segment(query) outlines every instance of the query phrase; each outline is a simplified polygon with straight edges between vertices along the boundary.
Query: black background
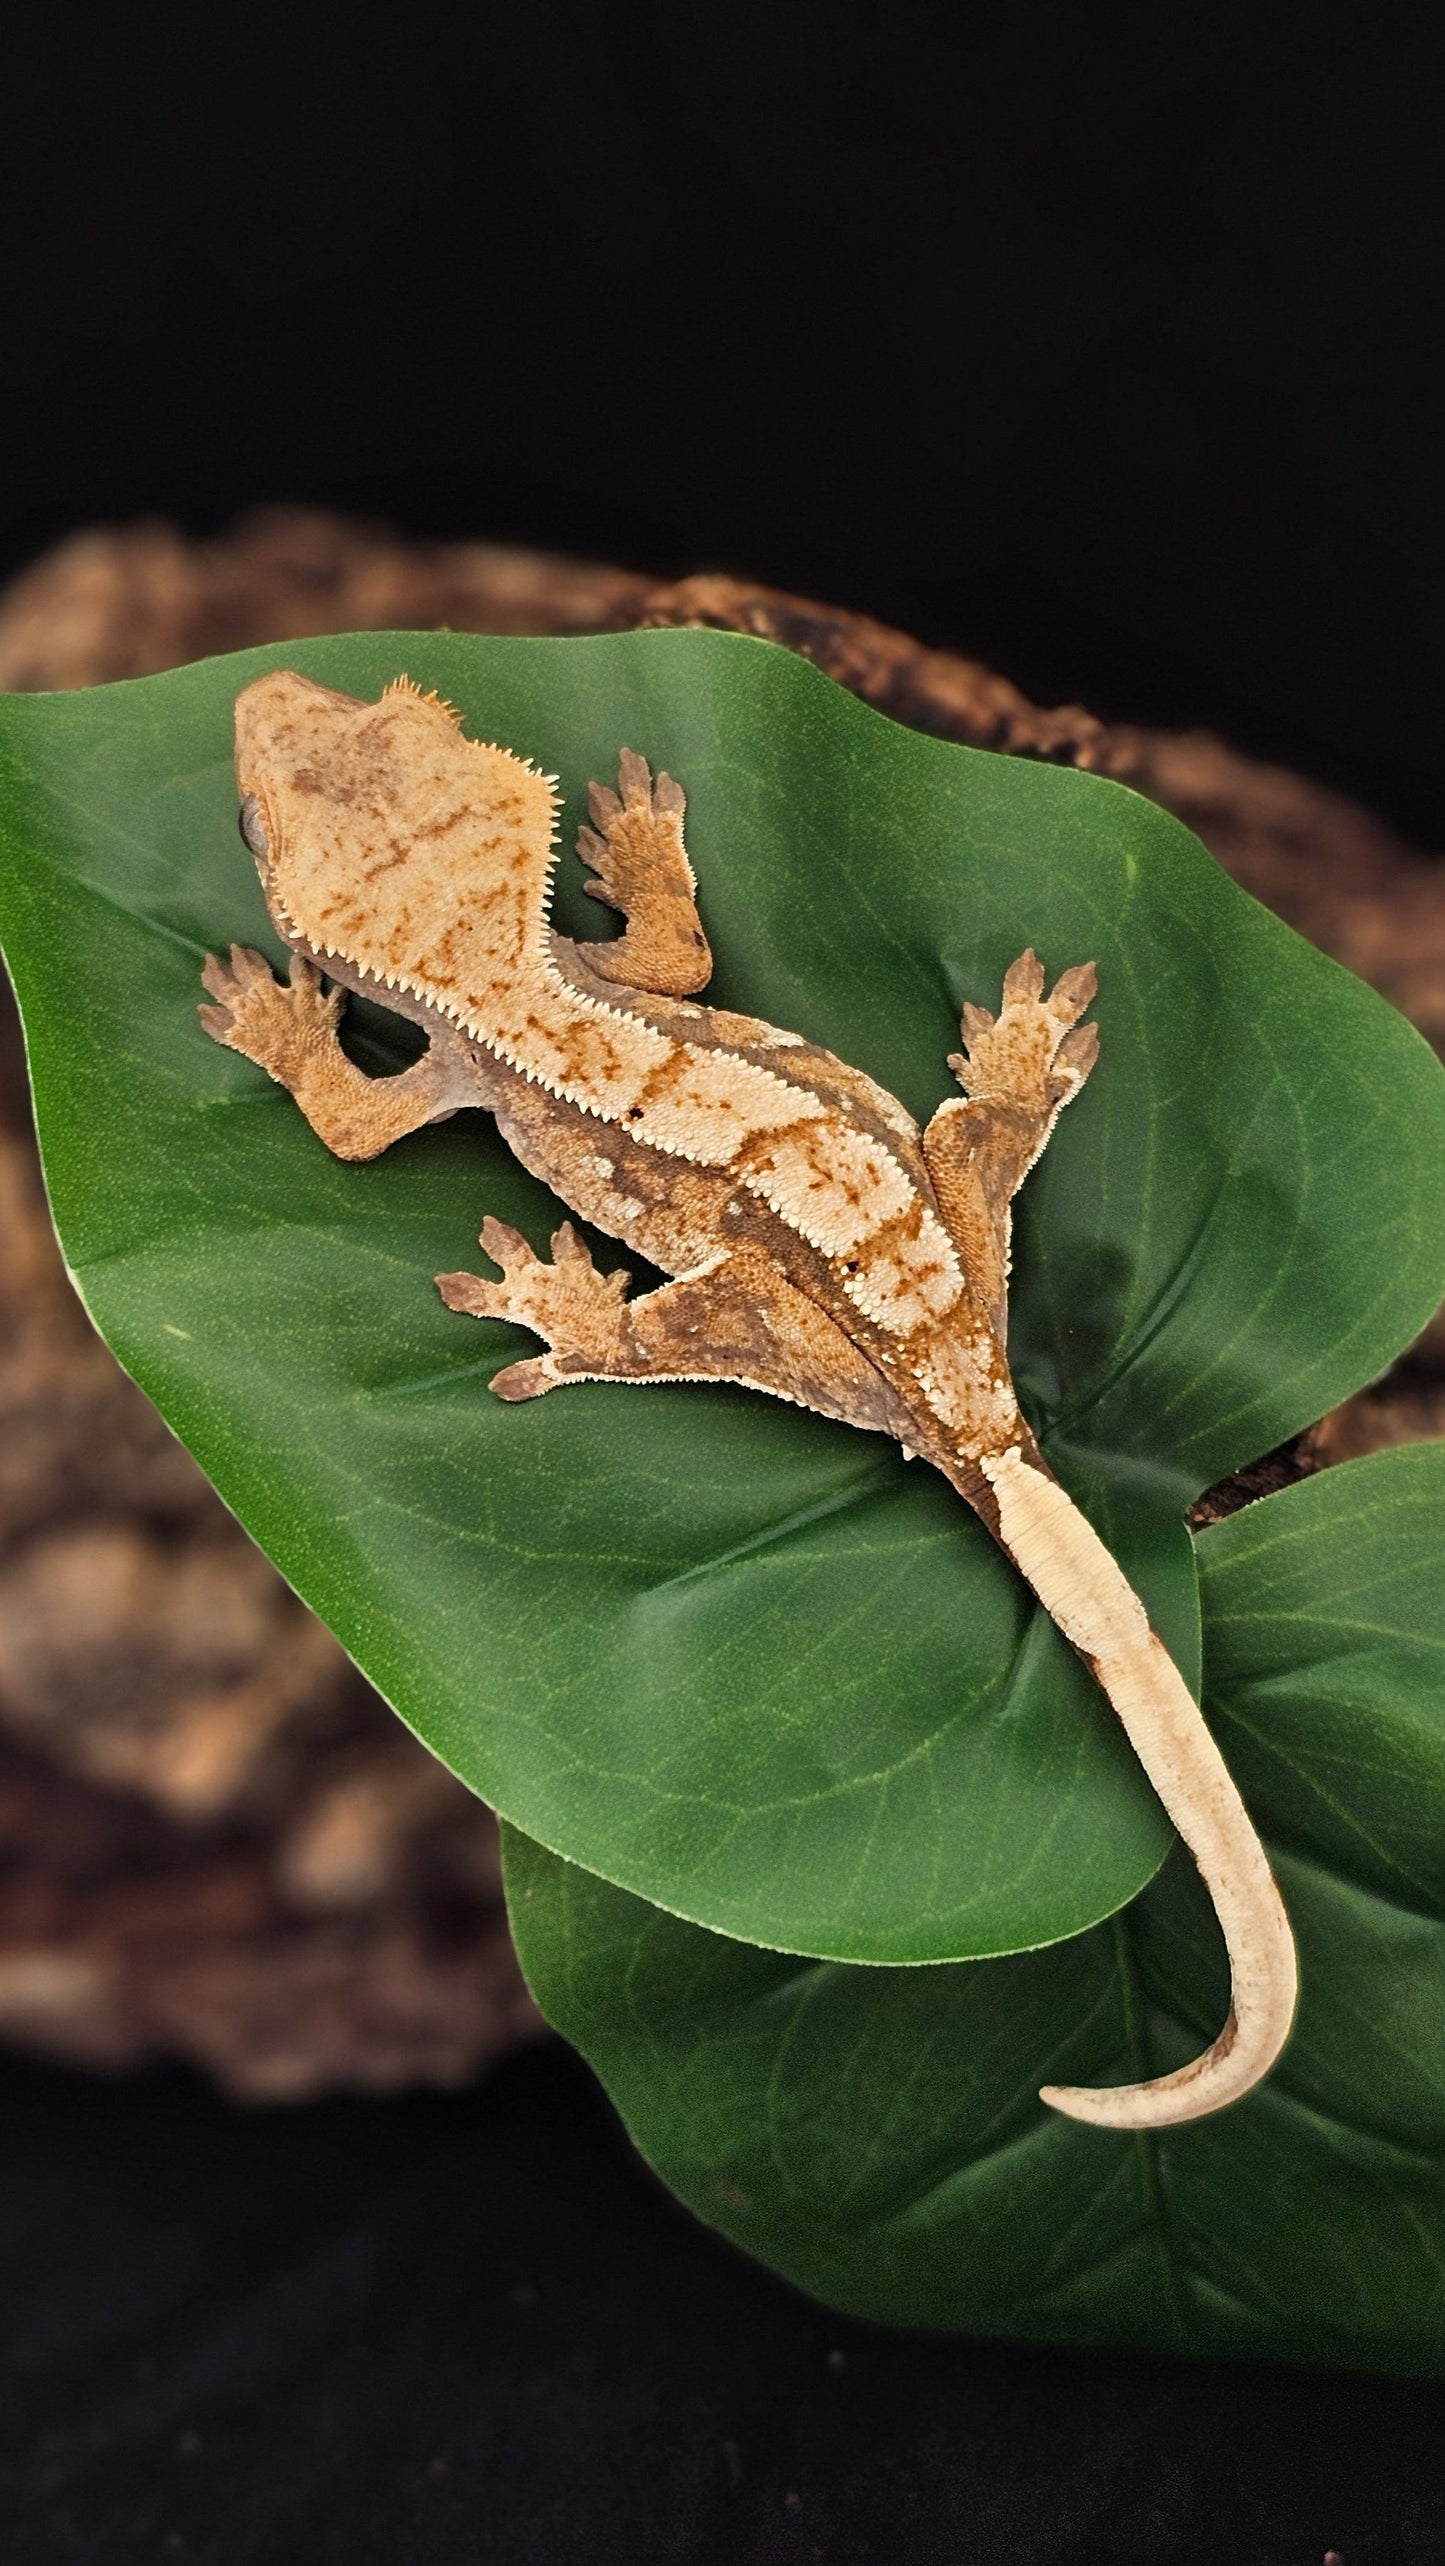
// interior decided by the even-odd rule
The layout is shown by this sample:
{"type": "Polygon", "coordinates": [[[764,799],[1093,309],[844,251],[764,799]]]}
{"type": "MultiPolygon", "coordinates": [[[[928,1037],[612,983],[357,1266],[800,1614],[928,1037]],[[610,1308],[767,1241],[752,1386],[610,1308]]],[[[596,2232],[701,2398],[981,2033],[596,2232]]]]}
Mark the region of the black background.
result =
{"type": "Polygon", "coordinates": [[[850,32],[836,9],[747,0],[726,7],[432,4],[371,20],[302,2],[268,35],[250,10],[106,10],[50,0],[9,27],[3,96],[6,251],[0,570],[81,521],[158,509],[204,529],[258,498],[325,500],[440,534],[512,535],[670,572],[726,566],[853,605],[979,652],[1045,702],[1079,697],[1120,718],[1215,723],[1244,744],[1351,785],[1433,844],[1445,837],[1438,771],[1442,404],[1441,36],[1435,10],[1363,6],[1331,28],[1325,11],[1008,0],[1000,7],[876,8],[850,32]]]}
{"type": "Polygon", "coordinates": [[[641,2176],[583,2068],[557,2047],[509,2063],[472,2095],[238,2115],[180,2076],[110,2088],[13,2063],[0,2074],[0,2264],[21,2355],[0,2416],[0,2462],[14,2491],[13,2566],[673,2566],[1319,2566],[1330,2547],[1350,2566],[1437,2566],[1445,2551],[1440,2390],[1400,2383],[947,2342],[868,2329],[817,2310],[710,2236],[641,2176]]]}
{"type": "MultiPolygon", "coordinates": [[[[202,532],[258,500],[323,501],[429,533],[533,540],[668,573],[723,566],[866,609],[983,656],[1042,698],[1165,723],[1201,722],[1361,793],[1426,844],[1445,840],[1439,757],[1442,399],[1441,41],[1433,13],[1047,5],[839,13],[743,0],[725,10],[545,5],[252,15],[66,4],[14,20],[4,38],[0,572],[79,524],[158,511],[202,532]]],[[[1429,2389],[910,2341],[834,2323],[691,2227],[632,2164],[580,2069],[553,2052],[514,2062],[474,2096],[241,2116],[178,2076],[114,2087],[10,2064],[0,2116],[0,2277],[18,2375],[3,2421],[19,2566],[179,2558],[244,2566],[602,2566],[780,2560],[780,2566],[1320,2566],[1436,2566],[1445,2555],[1445,2399],[1429,2389]]]]}

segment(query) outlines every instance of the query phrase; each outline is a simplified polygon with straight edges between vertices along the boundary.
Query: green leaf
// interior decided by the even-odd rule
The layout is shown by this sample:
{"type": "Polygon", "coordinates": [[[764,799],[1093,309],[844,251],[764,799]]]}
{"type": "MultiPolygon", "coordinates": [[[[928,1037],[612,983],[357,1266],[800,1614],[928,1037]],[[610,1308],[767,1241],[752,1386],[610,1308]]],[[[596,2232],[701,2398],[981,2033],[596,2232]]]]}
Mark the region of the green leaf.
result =
{"type": "MultiPolygon", "coordinates": [[[[1031,941],[1052,967],[1096,957],[1103,1062],[1025,1191],[1012,1350],[1027,1402],[1058,1469],[1118,1551],[1187,1672],[1197,1661],[1197,1593],[1181,1511],[1200,1487],[1311,1419],[1411,1336],[1445,1285],[1445,1078],[1402,1020],[1238,892],[1182,828],[1104,780],[962,750],[893,726],[789,654],[734,636],[685,631],[563,642],[371,635],[280,646],[93,693],[0,704],[0,928],[25,1015],[48,1177],[65,1249],[100,1327],[254,1534],[406,1718],[462,1776],[536,1839],[671,1910],[763,1944],[874,1962],[932,1961],[1046,1943],[1117,1909],[1155,1869],[1168,1839],[1160,1814],[1097,1691],[959,1501],[894,1448],[740,1391],[583,1385],[521,1410],[491,1401],[485,1382],[530,1341],[445,1311],[430,1277],[470,1263],[484,1211],[544,1239],[558,1210],[472,1114],[363,1168],[339,1166],[262,1072],[205,1040],[194,1013],[201,954],[239,937],[277,953],[236,827],[229,738],[236,691],[278,663],[368,695],[403,669],[564,779],[568,845],[587,787],[629,741],[682,777],[722,998],[823,1038],[926,1113],[945,1094],[960,1002],[995,1000],[1005,964],[1031,941]]],[[[373,1067],[405,1056],[395,1021],[361,1009],[358,1041],[373,1067]]],[[[597,931],[566,858],[562,923],[597,931]]]]}
{"type": "Polygon", "coordinates": [[[1445,1580],[1445,1446],[1422,1446],[1347,1465],[1258,1503],[1199,1539],[1210,1718],[1268,1840],[1300,1943],[1303,1995],[1292,2046],[1264,2086],[1219,2117],[1150,2138],[1094,2131],[1050,2113],[1035,2098],[1041,2080],[1107,2082],[1176,2065],[1216,2032],[1227,2003],[1227,1971],[1202,1889],[1180,1853],[1126,1915],[1048,1951],[931,1970],[851,1968],[763,1953],[679,1923],[508,1832],[508,1895],[523,1966],[545,2012],[596,2066],[648,2160],[701,2216],[825,2301],[869,2317],[952,2330],[1445,2374],[1445,1580]]]}

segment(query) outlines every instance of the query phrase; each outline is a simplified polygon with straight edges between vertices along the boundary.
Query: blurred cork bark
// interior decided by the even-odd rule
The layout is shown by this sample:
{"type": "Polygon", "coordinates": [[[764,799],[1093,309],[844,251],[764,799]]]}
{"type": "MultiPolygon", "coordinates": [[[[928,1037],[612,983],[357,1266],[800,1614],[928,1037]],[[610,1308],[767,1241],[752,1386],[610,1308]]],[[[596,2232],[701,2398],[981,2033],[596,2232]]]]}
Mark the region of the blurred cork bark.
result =
{"type": "MultiPolygon", "coordinates": [[[[45,1218],[29,1131],[18,1037],[8,1002],[0,1022],[0,2037],[97,2065],[181,2055],[251,2099],[458,2081],[537,2027],[506,1938],[492,1819],[400,1726],[252,1546],[90,1330],[68,1285],[45,1218]]],[[[188,542],[163,525],[81,535],[33,567],[0,601],[0,688],[72,687],[129,676],[266,640],[371,626],[562,634],[698,623],[758,633],[799,651],[896,719],[971,744],[1078,765],[1125,781],[1184,818],[1246,887],[1389,996],[1445,1051],[1445,872],[1343,796],[1241,756],[1213,737],[1108,724],[1076,706],[1042,710],[985,668],[848,613],[710,574],[664,585],[616,569],[482,544],[421,545],[332,517],[270,512],[213,541],[188,542]]],[[[1382,1384],[1200,1505],[1209,1518],[1312,1466],[1445,1430],[1445,1330],[1437,1326],[1382,1384]]]]}

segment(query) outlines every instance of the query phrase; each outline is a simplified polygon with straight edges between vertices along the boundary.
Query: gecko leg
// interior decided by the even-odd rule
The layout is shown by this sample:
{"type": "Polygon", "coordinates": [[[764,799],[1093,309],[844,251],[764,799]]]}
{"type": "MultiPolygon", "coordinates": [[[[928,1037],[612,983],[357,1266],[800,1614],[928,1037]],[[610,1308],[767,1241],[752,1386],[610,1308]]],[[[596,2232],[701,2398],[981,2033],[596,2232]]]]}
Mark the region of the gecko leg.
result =
{"type": "Polygon", "coordinates": [[[492,1379],[492,1391],[509,1402],[535,1397],[570,1380],[726,1380],[765,1390],[855,1426],[906,1437],[907,1419],[881,1376],[818,1306],[793,1287],[762,1254],[745,1247],[628,1302],[626,1269],[603,1275],[569,1222],[552,1237],[553,1264],[540,1260],[516,1230],[489,1217],[480,1242],[504,1273],[500,1284],[464,1272],[437,1277],[447,1306],[480,1317],[509,1319],[533,1329],[547,1340],[547,1353],[509,1366],[492,1379]]]}
{"type": "Polygon", "coordinates": [[[205,1030],[218,1042],[252,1060],[292,1094],[311,1127],[331,1151],[347,1161],[373,1158],[406,1134],[479,1100],[462,1044],[447,1031],[434,1032],[428,1051],[406,1071],[388,1077],[370,1078],[345,1055],[336,1034],[345,992],[325,986],[317,967],[299,953],[291,957],[289,985],[278,982],[265,958],[248,948],[232,946],[229,963],[208,956],[201,978],[216,1004],[198,1008],[205,1030]]]}
{"type": "Polygon", "coordinates": [[[1097,1027],[1078,1023],[1098,986],[1092,963],[1065,970],[1046,997],[1044,969],[1030,949],[1011,965],[1005,977],[1000,1015],[970,1005],[961,1023],[967,1049],[948,1060],[967,1094],[939,1107],[922,1137],[925,1158],[947,1227],[1001,1331],[1006,1313],[1012,1198],[1045,1147],[1062,1108],[1079,1092],[1098,1055],[1097,1027]]]}
{"type": "Polygon", "coordinates": [[[659,995],[685,996],[706,986],[713,962],[695,903],[696,883],[682,837],[686,795],[665,772],[653,779],[645,760],[626,747],[620,755],[619,793],[594,783],[588,790],[593,824],[578,831],[578,853],[595,877],[585,885],[588,895],[622,912],[628,921],[625,933],[613,941],[582,943],[577,949],[585,965],[600,978],[659,995]]]}

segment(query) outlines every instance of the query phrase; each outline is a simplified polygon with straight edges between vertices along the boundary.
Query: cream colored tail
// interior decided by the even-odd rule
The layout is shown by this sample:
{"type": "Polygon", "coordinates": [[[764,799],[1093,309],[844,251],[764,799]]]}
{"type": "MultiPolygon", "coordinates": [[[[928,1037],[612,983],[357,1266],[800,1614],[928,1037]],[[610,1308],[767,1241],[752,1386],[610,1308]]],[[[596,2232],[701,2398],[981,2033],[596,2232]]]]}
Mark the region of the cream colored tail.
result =
{"type": "Polygon", "coordinates": [[[1225,2028],[1211,2047],[1188,2065],[1156,2080],[1108,2088],[1044,2087],[1042,2099],[1067,2116],[1108,2128],[1135,2130],[1165,2127],[1210,2115],[1239,2099],[1271,2068],[1289,2035],[1297,1996],[1296,1956],[1290,1928],[1267,1861],[1242,1801],[1194,1700],[1116,1562],[1062,1488],[1016,1448],[980,1463],[998,1504],[1000,1540],[1063,1633],[1093,1669],[1151,1782],[1198,1865],[1224,1934],[1232,1971],[1232,2006],[1225,2028]]]}

